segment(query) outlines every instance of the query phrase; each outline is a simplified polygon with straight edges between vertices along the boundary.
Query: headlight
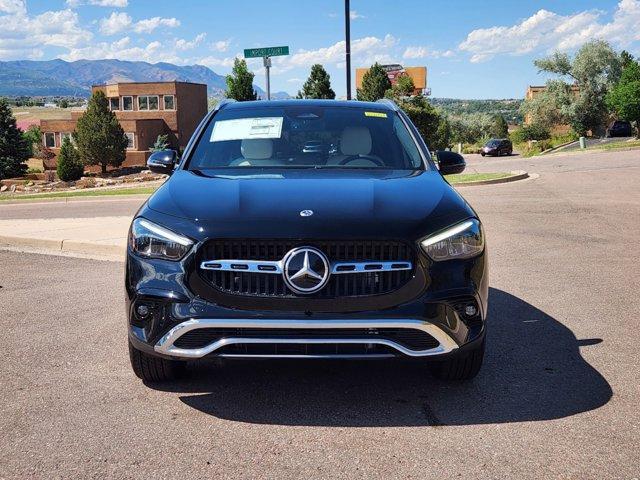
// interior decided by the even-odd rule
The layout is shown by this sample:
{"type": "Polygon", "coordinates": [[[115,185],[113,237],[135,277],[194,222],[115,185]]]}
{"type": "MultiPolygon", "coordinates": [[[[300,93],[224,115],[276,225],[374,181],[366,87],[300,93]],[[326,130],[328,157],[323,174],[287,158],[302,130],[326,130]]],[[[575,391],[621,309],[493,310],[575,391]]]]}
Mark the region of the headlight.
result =
{"type": "Polygon", "coordinates": [[[170,260],[180,260],[191,248],[193,244],[192,240],[142,218],[136,218],[132,224],[129,237],[129,243],[130,247],[134,252],[143,257],[170,260]]]}
{"type": "Polygon", "coordinates": [[[482,253],[484,246],[484,238],[482,228],[480,222],[475,219],[471,219],[448,228],[441,232],[428,237],[421,241],[421,245],[426,254],[434,261],[441,261],[453,259],[463,259],[472,257],[482,253]]]}

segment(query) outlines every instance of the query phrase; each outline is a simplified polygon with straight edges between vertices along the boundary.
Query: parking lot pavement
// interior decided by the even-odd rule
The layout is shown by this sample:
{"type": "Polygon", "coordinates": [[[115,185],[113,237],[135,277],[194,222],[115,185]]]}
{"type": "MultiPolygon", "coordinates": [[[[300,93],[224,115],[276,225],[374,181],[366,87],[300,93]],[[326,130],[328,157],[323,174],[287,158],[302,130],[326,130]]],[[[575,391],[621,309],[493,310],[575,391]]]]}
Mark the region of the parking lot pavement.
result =
{"type": "MultiPolygon", "coordinates": [[[[123,264],[119,263],[0,251],[0,348],[4,355],[0,369],[0,475],[4,478],[314,478],[636,478],[640,469],[640,370],[638,314],[640,194],[637,188],[640,163],[635,158],[600,155],[598,159],[574,157],[546,159],[536,165],[541,178],[497,186],[467,187],[460,190],[479,212],[487,232],[492,267],[487,361],[475,381],[464,384],[438,382],[414,365],[372,362],[360,363],[250,362],[191,368],[187,380],[162,386],[144,385],[134,377],[128,365],[122,290],[123,264]]],[[[531,159],[509,159],[515,163],[531,159]]]]}

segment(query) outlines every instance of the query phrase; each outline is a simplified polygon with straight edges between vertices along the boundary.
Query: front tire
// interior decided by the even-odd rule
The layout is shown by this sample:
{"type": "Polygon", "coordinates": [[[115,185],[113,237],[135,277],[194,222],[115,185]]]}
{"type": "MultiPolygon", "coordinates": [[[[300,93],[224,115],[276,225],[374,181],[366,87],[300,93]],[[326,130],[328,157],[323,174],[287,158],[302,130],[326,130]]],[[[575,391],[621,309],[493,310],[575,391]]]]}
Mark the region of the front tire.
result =
{"type": "Polygon", "coordinates": [[[132,368],[136,376],[144,381],[153,383],[158,382],[163,382],[173,380],[179,378],[184,373],[184,363],[182,362],[151,356],[135,348],[129,339],[128,345],[129,349],[129,355],[132,368]]]}
{"type": "Polygon", "coordinates": [[[479,372],[483,362],[485,347],[485,340],[484,337],[479,345],[461,354],[455,355],[441,362],[438,362],[431,365],[431,372],[436,378],[449,381],[462,381],[469,380],[475,377],[479,372]]]}

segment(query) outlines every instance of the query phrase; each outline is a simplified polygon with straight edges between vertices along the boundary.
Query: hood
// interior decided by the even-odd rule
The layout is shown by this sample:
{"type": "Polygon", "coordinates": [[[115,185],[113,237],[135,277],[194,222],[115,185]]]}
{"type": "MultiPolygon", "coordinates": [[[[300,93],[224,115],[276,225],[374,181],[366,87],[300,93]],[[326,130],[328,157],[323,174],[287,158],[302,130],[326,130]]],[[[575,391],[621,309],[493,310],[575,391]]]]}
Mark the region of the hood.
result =
{"type": "Polygon", "coordinates": [[[435,171],[316,170],[310,169],[254,171],[249,174],[235,169],[209,177],[191,171],[179,170],[149,199],[147,209],[140,214],[146,216],[157,216],[157,221],[166,224],[178,224],[182,232],[196,238],[216,236],[229,237],[296,238],[384,237],[389,238],[417,238],[474,214],[459,194],[435,171]],[[303,210],[311,210],[314,214],[304,217],[299,213],[303,210]]]}

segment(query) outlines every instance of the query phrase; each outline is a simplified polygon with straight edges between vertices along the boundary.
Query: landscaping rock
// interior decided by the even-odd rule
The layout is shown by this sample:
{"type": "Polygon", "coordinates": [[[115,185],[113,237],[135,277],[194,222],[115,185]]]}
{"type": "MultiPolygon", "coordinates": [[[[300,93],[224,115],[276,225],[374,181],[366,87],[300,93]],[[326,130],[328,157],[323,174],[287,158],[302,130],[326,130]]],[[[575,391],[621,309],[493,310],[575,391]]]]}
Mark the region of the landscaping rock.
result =
{"type": "Polygon", "coordinates": [[[17,187],[16,184],[12,184],[14,185],[11,185],[10,189],[9,189],[11,193],[15,192],[17,187]]]}
{"type": "Polygon", "coordinates": [[[0,192],[4,192],[9,189],[8,188],[6,185],[2,185],[0,188],[0,192]]]}

